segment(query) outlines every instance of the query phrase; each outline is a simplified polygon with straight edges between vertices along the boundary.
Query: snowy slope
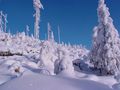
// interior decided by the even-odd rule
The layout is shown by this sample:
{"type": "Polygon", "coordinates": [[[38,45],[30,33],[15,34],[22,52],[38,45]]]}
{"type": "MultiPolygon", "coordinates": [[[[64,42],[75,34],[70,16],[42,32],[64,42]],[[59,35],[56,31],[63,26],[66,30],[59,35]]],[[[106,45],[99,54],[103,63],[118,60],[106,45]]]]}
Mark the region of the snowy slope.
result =
{"type": "Polygon", "coordinates": [[[103,84],[93,81],[83,79],[79,80],[77,79],[69,78],[54,76],[47,76],[43,75],[45,76],[41,75],[32,73],[33,74],[28,74],[21,76],[23,77],[17,78],[15,79],[10,81],[5,84],[1,85],[0,90],[113,90],[111,89],[107,86],[103,84]]]}
{"type": "MultiPolygon", "coordinates": [[[[81,59],[84,63],[84,59],[87,55],[89,51],[85,48],[81,46],[77,45],[57,44],[56,42],[42,41],[35,39],[36,38],[26,36],[25,33],[19,33],[16,35],[12,35],[2,32],[0,34],[2,34],[0,38],[0,55],[1,53],[0,60],[0,90],[98,90],[99,87],[99,90],[111,90],[112,86],[116,83],[115,79],[112,77],[99,77],[94,75],[90,75],[90,73],[86,74],[79,70],[81,72],[76,72],[76,70],[74,74],[74,69],[72,65],[72,61],[78,60],[77,61],[76,63],[80,63],[81,59]],[[49,76],[43,75],[41,74],[53,75],[55,76],[49,76]],[[58,70],[58,73],[54,73],[54,70],[58,70]],[[19,72],[14,72],[17,70],[19,72]],[[57,63],[56,65],[56,61],[58,61],[57,63]],[[27,72],[30,71],[31,73],[27,72]]],[[[88,64],[83,65],[85,66],[88,64]]]]}

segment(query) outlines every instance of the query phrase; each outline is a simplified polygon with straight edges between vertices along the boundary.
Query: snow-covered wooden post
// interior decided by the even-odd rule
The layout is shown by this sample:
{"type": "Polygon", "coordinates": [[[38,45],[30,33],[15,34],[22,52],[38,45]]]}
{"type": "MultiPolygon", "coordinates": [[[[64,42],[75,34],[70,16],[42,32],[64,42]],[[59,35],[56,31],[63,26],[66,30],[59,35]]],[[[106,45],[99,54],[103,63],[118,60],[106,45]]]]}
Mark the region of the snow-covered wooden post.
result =
{"type": "Polygon", "coordinates": [[[45,40],[47,40],[47,34],[45,32],[45,40]]]}
{"type": "Polygon", "coordinates": [[[26,35],[29,36],[29,32],[30,30],[28,25],[26,25],[26,35]]]}
{"type": "Polygon", "coordinates": [[[0,30],[6,32],[8,20],[7,22],[7,14],[3,14],[2,10],[0,13],[0,30]]]}
{"type": "Polygon", "coordinates": [[[58,25],[58,37],[59,45],[61,40],[60,35],[60,27],[58,25]]]}
{"type": "Polygon", "coordinates": [[[40,24],[39,26],[40,21],[40,17],[41,9],[43,9],[43,5],[41,4],[40,0],[33,0],[33,3],[35,11],[36,11],[34,15],[35,19],[34,28],[34,37],[37,39],[39,39],[39,34],[40,24]]]}
{"type": "Polygon", "coordinates": [[[51,41],[54,42],[54,34],[52,30],[51,35],[51,41]]]}
{"type": "Polygon", "coordinates": [[[51,36],[50,38],[51,34],[50,36],[51,32],[51,27],[49,21],[48,23],[48,27],[47,25],[48,29],[48,41],[50,41],[50,40],[51,36]]]}
{"type": "Polygon", "coordinates": [[[0,13],[0,31],[3,31],[3,14],[1,10],[0,13]]]}
{"type": "Polygon", "coordinates": [[[54,34],[52,30],[51,29],[50,23],[48,23],[48,41],[54,41],[54,34]]]}
{"type": "Polygon", "coordinates": [[[8,24],[7,18],[7,14],[4,15],[3,13],[4,23],[4,32],[8,31],[6,30],[7,28],[7,22],[8,24]]]}

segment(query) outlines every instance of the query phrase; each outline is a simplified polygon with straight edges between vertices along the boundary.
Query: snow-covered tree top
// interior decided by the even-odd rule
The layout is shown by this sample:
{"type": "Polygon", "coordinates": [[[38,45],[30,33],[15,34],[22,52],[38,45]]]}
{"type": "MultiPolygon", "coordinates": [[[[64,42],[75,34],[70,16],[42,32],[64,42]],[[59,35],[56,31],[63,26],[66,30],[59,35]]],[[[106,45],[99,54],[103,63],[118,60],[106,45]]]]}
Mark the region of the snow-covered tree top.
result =
{"type": "Polygon", "coordinates": [[[105,0],[100,0],[100,3],[104,4],[105,2],[105,0]]]}
{"type": "Polygon", "coordinates": [[[108,22],[112,22],[113,21],[110,17],[109,9],[110,8],[106,7],[105,0],[99,0],[98,11],[97,9],[98,13],[98,18],[99,18],[98,22],[101,24],[107,25],[105,24],[108,22]]]}
{"type": "Polygon", "coordinates": [[[33,0],[34,4],[34,7],[41,9],[43,9],[43,6],[40,0],[33,0]]]}
{"type": "MultiPolygon", "coordinates": [[[[98,6],[97,12],[98,12],[98,22],[99,22],[99,26],[97,27],[98,29],[102,29],[104,27],[104,28],[108,28],[108,29],[105,30],[109,30],[109,32],[111,32],[111,34],[113,34],[113,32],[116,37],[119,37],[118,31],[116,30],[116,28],[114,27],[114,25],[113,25],[113,19],[110,16],[109,8],[106,6],[106,4],[105,4],[105,0],[99,0],[99,5],[98,6]],[[105,27],[104,25],[106,25],[105,27]],[[108,27],[109,27],[109,28],[108,27]]],[[[114,36],[112,35],[114,39],[114,36]]]]}

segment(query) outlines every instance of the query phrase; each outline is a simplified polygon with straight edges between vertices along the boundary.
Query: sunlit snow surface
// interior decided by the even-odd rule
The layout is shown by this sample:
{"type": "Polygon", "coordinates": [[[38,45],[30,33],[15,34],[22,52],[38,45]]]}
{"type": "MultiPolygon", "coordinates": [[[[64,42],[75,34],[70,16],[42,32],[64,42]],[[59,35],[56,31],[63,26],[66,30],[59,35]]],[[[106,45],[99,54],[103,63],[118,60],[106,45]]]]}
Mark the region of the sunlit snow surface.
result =
{"type": "Polygon", "coordinates": [[[0,90],[113,90],[108,87],[108,86],[101,83],[86,79],[81,79],[83,78],[77,79],[68,77],[54,76],[49,76],[43,75],[32,73],[27,73],[27,71],[24,75],[18,78],[12,80],[8,82],[7,83],[0,86],[0,90]]]}

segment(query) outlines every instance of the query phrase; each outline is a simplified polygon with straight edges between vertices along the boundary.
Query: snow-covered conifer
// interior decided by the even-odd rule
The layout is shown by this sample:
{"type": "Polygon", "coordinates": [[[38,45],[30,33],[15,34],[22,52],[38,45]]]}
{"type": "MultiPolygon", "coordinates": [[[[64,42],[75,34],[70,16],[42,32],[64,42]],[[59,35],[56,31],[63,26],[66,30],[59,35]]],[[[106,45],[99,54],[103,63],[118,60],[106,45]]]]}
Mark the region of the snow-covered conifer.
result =
{"type": "Polygon", "coordinates": [[[109,9],[106,7],[105,0],[99,0],[99,3],[97,11],[98,13],[98,21],[99,25],[94,28],[93,41],[93,45],[92,49],[90,53],[90,60],[91,62],[94,66],[94,68],[99,69],[101,74],[101,75],[114,74],[118,70],[120,70],[120,47],[119,49],[120,42],[119,35],[115,27],[114,27],[112,18],[110,16],[109,9]]]}

